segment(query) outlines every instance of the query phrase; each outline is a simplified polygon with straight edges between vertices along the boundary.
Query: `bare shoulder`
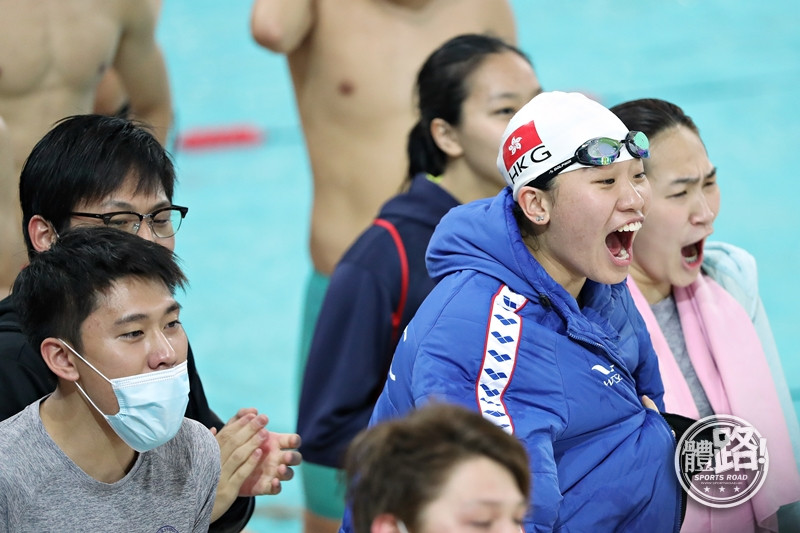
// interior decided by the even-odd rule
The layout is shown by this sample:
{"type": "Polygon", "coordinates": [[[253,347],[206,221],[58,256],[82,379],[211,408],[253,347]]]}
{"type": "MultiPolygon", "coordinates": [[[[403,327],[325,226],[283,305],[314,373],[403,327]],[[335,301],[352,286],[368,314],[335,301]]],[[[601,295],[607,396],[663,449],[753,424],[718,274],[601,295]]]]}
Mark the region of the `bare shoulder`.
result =
{"type": "Polygon", "coordinates": [[[303,48],[303,44],[314,26],[316,7],[316,0],[255,0],[252,7],[250,25],[253,38],[260,45],[277,53],[292,54],[303,48]]]}
{"type": "Polygon", "coordinates": [[[116,7],[119,14],[119,23],[124,29],[135,28],[139,28],[149,30],[154,30],[160,12],[161,4],[161,0],[116,0],[116,7]]]}

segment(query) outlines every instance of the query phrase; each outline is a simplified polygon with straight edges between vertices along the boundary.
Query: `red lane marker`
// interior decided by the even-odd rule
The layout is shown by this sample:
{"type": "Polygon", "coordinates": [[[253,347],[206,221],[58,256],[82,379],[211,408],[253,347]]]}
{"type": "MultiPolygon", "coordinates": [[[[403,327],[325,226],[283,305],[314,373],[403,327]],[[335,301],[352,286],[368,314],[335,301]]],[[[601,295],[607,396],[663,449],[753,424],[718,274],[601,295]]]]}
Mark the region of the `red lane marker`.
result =
{"type": "Polygon", "coordinates": [[[178,135],[175,146],[179,149],[194,150],[224,148],[240,146],[250,146],[261,144],[267,136],[261,129],[252,125],[240,124],[236,125],[190,129],[178,135]]]}

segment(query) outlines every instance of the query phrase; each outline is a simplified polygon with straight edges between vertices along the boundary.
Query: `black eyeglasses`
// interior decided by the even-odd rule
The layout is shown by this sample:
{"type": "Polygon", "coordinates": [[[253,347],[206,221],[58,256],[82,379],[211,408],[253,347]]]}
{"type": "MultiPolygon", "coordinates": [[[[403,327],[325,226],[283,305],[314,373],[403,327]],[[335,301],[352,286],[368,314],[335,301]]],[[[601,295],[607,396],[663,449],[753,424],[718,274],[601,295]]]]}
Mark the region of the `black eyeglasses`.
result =
{"type": "Polygon", "coordinates": [[[172,206],[162,208],[148,214],[144,214],[128,211],[120,211],[101,214],[78,212],[70,212],[71,216],[89,217],[101,219],[105,225],[134,234],[138,233],[142,223],[146,219],[151,231],[156,237],[163,238],[171,237],[177,233],[188,211],[188,207],[172,205],[172,206]]]}
{"type": "Polygon", "coordinates": [[[573,157],[558,164],[535,178],[528,185],[540,188],[553,177],[574,163],[579,163],[589,166],[603,166],[612,164],[619,156],[624,145],[633,158],[649,158],[649,140],[643,132],[630,130],[625,139],[618,141],[605,137],[594,138],[582,144],[575,152],[573,157]]]}

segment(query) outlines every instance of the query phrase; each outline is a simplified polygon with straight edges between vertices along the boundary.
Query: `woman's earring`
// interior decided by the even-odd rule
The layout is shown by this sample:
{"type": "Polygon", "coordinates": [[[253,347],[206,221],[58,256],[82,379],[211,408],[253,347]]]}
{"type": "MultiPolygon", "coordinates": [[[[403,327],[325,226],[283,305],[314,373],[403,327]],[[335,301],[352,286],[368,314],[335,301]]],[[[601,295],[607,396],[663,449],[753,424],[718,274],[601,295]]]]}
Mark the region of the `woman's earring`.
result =
{"type": "Polygon", "coordinates": [[[542,216],[537,216],[536,218],[535,216],[535,221],[540,222],[544,220],[544,217],[542,216]]]}

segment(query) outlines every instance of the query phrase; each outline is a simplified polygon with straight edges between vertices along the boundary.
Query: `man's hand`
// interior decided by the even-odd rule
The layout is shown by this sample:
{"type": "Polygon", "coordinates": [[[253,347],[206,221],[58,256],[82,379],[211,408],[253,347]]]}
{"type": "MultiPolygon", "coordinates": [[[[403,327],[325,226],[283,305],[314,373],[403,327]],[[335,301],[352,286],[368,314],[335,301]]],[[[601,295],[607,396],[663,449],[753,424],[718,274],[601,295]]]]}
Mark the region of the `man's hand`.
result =
{"type": "Polygon", "coordinates": [[[265,455],[241,486],[239,496],[276,495],[282,490],[281,482],[291,480],[294,475],[292,467],[301,464],[301,454],[294,450],[300,446],[300,436],[296,434],[270,432],[268,441],[261,447],[265,455]]]}
{"type": "Polygon", "coordinates": [[[299,452],[286,450],[300,445],[300,436],[295,434],[270,433],[266,428],[268,417],[253,408],[243,408],[238,411],[219,432],[212,428],[220,448],[221,462],[221,471],[211,521],[214,521],[224,514],[238,496],[253,496],[279,493],[281,489],[281,482],[290,480],[293,476],[292,466],[299,465],[301,458],[299,452]]]}

